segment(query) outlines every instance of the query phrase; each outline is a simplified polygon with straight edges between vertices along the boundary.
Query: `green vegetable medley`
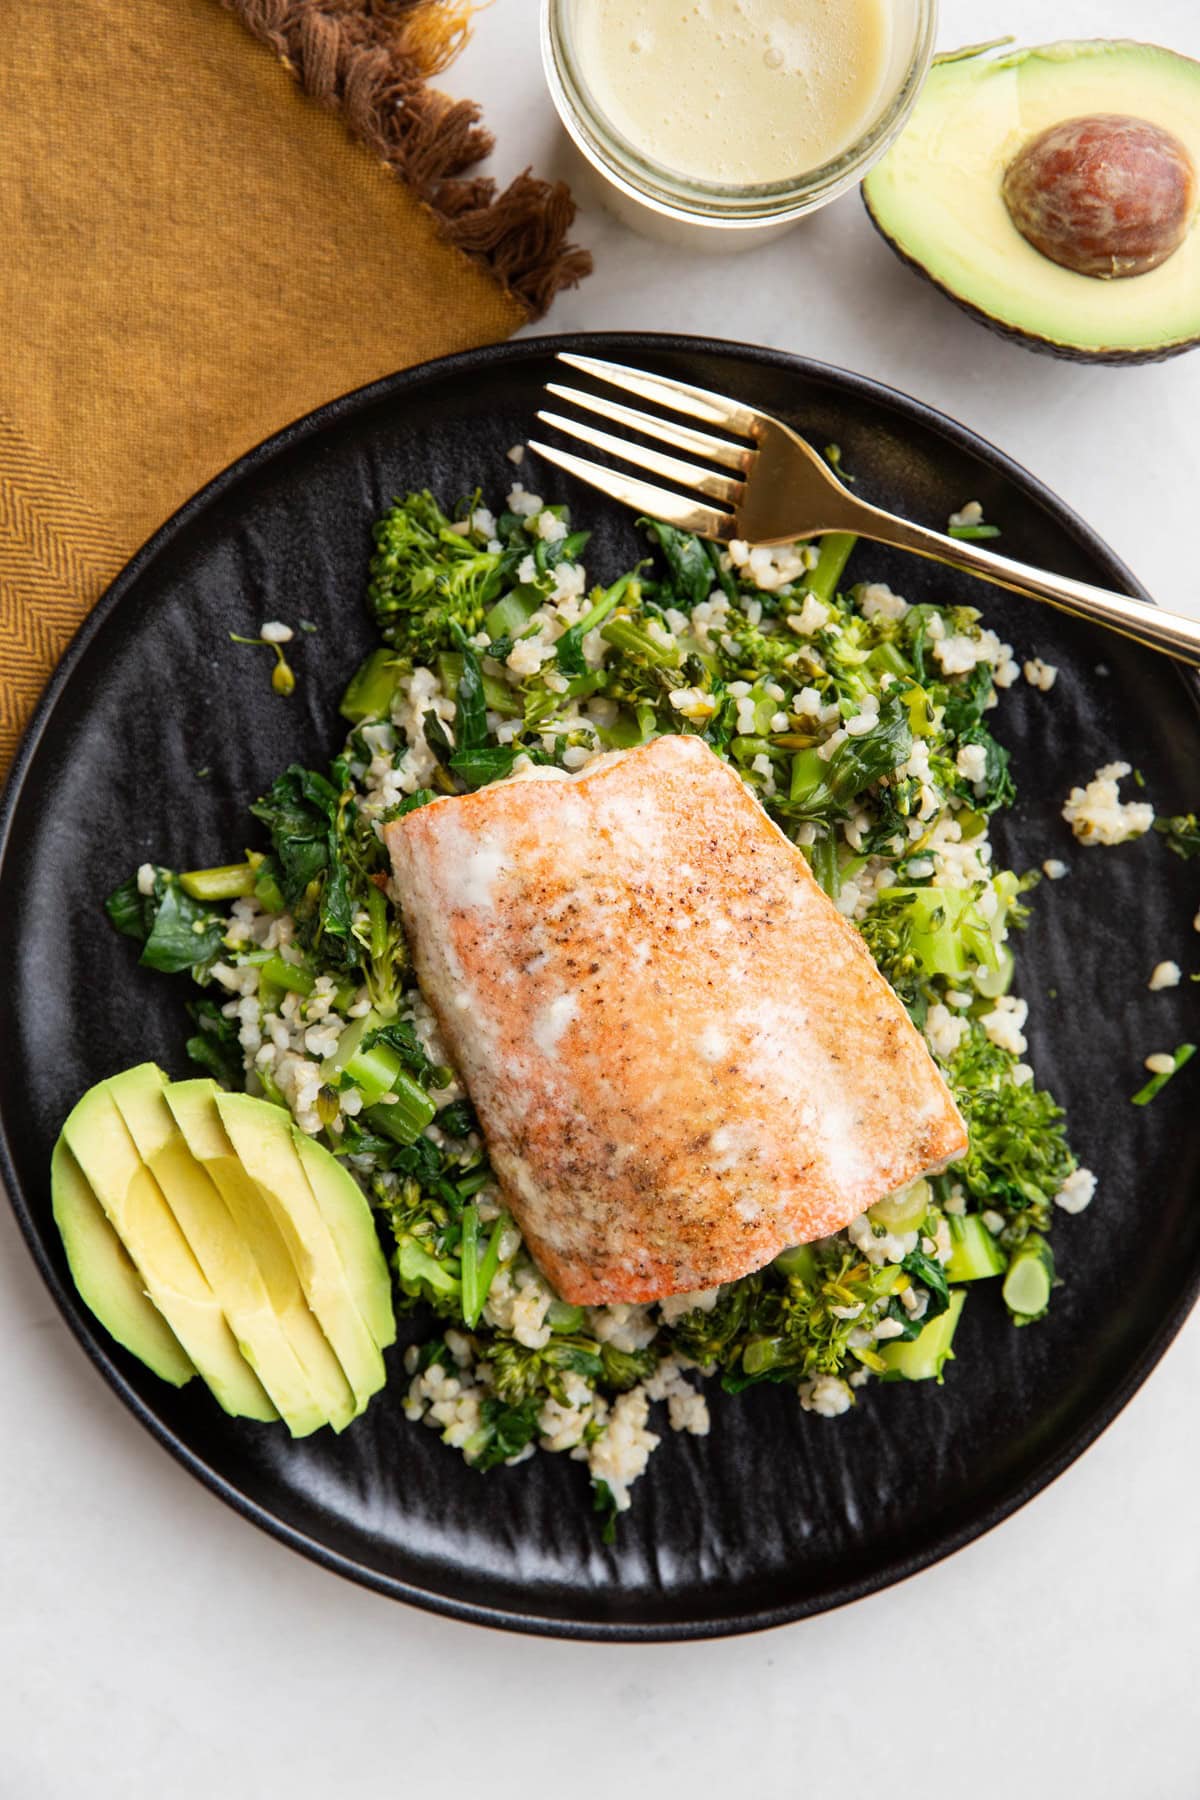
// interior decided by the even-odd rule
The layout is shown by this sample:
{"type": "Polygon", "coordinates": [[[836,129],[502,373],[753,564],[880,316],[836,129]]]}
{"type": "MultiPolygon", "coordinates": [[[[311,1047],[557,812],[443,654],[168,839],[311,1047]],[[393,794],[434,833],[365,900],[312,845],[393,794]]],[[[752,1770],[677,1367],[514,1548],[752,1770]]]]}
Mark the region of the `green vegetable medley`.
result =
{"type": "MultiPolygon", "coordinates": [[[[474,495],[446,514],[430,493],[408,494],[377,524],[367,600],[381,639],[344,693],[345,748],[326,772],[290,766],[251,810],[265,834],[240,863],[183,874],[146,865],[106,903],[114,925],[141,942],[144,964],[195,977],[189,1054],[224,1083],[267,1095],[348,1162],[375,1205],[404,1306],[438,1328],[407,1352],[407,1407],[481,1470],[524,1458],[539,1444],[586,1461],[599,1508],[621,1511],[654,1443],[655,1402],[678,1430],[707,1431],[703,1376],[714,1374],[730,1394],[764,1380],[791,1385],[806,1408],[830,1416],[847,1409],[868,1379],[940,1379],[970,1284],[990,1280],[1018,1326],[1045,1314],[1056,1277],[1047,1237],[1056,1209],[1091,1186],[1067,1144],[1061,1110],[1024,1061],[1026,1004],[1008,992],[1030,878],[993,868],[988,820],[1015,799],[1008,755],[989,727],[1000,693],[1017,674],[1010,652],[969,608],[907,603],[884,586],[846,578],[854,541],[833,535],[816,547],[726,551],[645,519],[646,559],[605,588],[585,582],[586,532],[572,530],[565,510],[515,488],[497,517],[474,495]],[[475,1118],[413,979],[378,827],[437,796],[481,787],[530,762],[580,770],[593,756],[667,732],[694,732],[735,767],[866,942],[932,1048],[970,1126],[970,1152],[957,1168],[886,1199],[836,1237],[788,1251],[769,1267],[721,1289],[653,1305],[582,1309],[559,1301],[527,1255],[492,1177],[475,1118]]],[[[1194,821],[1178,821],[1173,846],[1189,853],[1194,821]]]]}

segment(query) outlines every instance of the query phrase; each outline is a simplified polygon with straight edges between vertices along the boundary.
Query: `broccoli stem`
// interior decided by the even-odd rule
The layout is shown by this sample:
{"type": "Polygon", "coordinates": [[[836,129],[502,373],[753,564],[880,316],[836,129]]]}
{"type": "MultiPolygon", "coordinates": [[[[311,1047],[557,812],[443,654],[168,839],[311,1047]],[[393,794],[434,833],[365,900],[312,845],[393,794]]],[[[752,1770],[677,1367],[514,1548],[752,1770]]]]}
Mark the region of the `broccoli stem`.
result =
{"type": "Polygon", "coordinates": [[[641,700],[635,703],[634,710],[642,733],[641,742],[647,741],[657,731],[657,718],[654,706],[650,701],[641,700]]]}
{"type": "Polygon", "coordinates": [[[809,800],[825,783],[827,764],[818,754],[816,747],[811,746],[797,752],[793,757],[789,797],[792,802],[803,802],[809,800]]]}
{"type": "Polygon", "coordinates": [[[1013,1255],[1002,1289],[1003,1298],[1016,1323],[1028,1323],[1040,1318],[1047,1310],[1054,1278],[1054,1258],[1049,1243],[1039,1234],[1031,1232],[1013,1255]]]}
{"type": "Polygon", "coordinates": [[[745,766],[753,762],[754,758],[761,754],[770,755],[774,747],[769,739],[761,736],[737,736],[730,742],[730,749],[736,760],[745,766]]]}
{"type": "MultiPolygon", "coordinates": [[[[482,672],[481,681],[485,703],[488,708],[504,717],[513,718],[521,716],[523,709],[523,699],[507,681],[482,672]]],[[[437,658],[437,672],[449,697],[456,700],[464,665],[464,655],[460,652],[441,652],[437,658]]]]}
{"type": "Polygon", "coordinates": [[[378,1043],[369,1049],[357,1048],[345,1061],[343,1066],[346,1076],[361,1092],[365,1105],[372,1106],[386,1093],[401,1091],[402,1084],[406,1084],[430,1106],[430,1119],[436,1110],[423,1089],[409,1077],[398,1054],[384,1043],[378,1043]]]}
{"type": "Polygon", "coordinates": [[[1006,991],[1011,977],[1012,957],[997,940],[1005,918],[999,908],[990,924],[980,914],[974,890],[927,887],[910,888],[898,885],[887,891],[887,907],[902,908],[911,930],[911,948],[925,974],[964,980],[971,970],[981,967],[988,973],[975,977],[981,991],[995,996],[1006,991]]]}
{"type": "Polygon", "coordinates": [[[933,736],[936,728],[933,709],[928,695],[923,687],[912,681],[910,672],[909,679],[911,684],[904,693],[903,700],[911,732],[915,738],[933,736]]]}
{"type": "Polygon", "coordinates": [[[806,1243],[790,1247],[779,1254],[774,1260],[774,1266],[789,1278],[795,1278],[810,1286],[815,1285],[817,1270],[817,1261],[815,1252],[811,1244],[806,1243]]]}
{"type": "Polygon", "coordinates": [[[536,731],[554,712],[557,696],[549,691],[532,693],[527,699],[524,710],[524,724],[526,731],[536,731]]]}
{"type": "Polygon", "coordinates": [[[339,709],[340,715],[355,726],[370,720],[387,719],[401,674],[400,664],[393,649],[379,648],[370,653],[352,677],[343,695],[339,709]]]}
{"type": "Polygon", "coordinates": [[[641,745],[645,740],[646,734],[639,719],[623,708],[611,727],[601,728],[599,734],[601,741],[607,749],[626,749],[641,745]]]}
{"type": "Polygon", "coordinates": [[[284,992],[293,992],[305,995],[311,994],[315,986],[315,977],[307,968],[286,962],[282,957],[271,955],[260,967],[260,994],[264,983],[284,992]]]}
{"type": "Polygon", "coordinates": [[[508,636],[517,637],[524,631],[532,614],[536,611],[540,600],[540,594],[530,598],[516,590],[502,597],[487,614],[483,626],[493,641],[508,636]]]}
{"type": "Polygon", "coordinates": [[[829,899],[836,900],[841,892],[841,882],[837,843],[833,830],[829,829],[812,847],[812,868],[814,876],[829,899]]]}
{"type": "Polygon", "coordinates": [[[915,1230],[920,1226],[931,1204],[932,1195],[928,1180],[919,1178],[907,1187],[883,1198],[869,1207],[869,1216],[873,1224],[881,1225],[890,1232],[903,1233],[915,1230]]]}
{"type": "Polygon", "coordinates": [[[458,1298],[460,1291],[460,1280],[456,1278],[449,1266],[430,1255],[410,1236],[405,1236],[399,1243],[396,1254],[396,1267],[401,1286],[406,1292],[423,1297],[458,1298]]]}
{"type": "Polygon", "coordinates": [[[866,666],[877,673],[890,673],[900,678],[911,678],[911,668],[896,645],[890,642],[883,642],[876,646],[868,656],[866,666]]]}
{"type": "Polygon", "coordinates": [[[953,1284],[994,1277],[1004,1273],[1007,1267],[1007,1259],[978,1214],[947,1215],[952,1251],[946,1270],[947,1279],[953,1284]]]}
{"type": "Polygon", "coordinates": [[[401,1143],[413,1142],[436,1115],[437,1105],[422,1086],[407,1071],[398,1053],[382,1040],[364,1048],[369,1035],[378,1025],[378,1013],[354,1021],[343,1034],[336,1050],[320,1066],[323,1081],[336,1084],[343,1075],[361,1093],[368,1118],[387,1135],[401,1143]],[[377,1104],[385,1094],[395,1094],[396,1101],[387,1105],[377,1104]]]}
{"type": "Polygon", "coordinates": [[[682,654],[677,643],[665,644],[653,636],[643,627],[628,619],[611,619],[602,627],[601,637],[615,648],[653,667],[678,667],[682,660],[682,654]]]}
{"type": "Polygon", "coordinates": [[[386,895],[373,881],[366,884],[366,904],[369,921],[369,956],[377,963],[381,963],[386,959],[389,946],[389,930],[386,895]]]}
{"type": "Polygon", "coordinates": [[[1173,1055],[1173,1068],[1168,1072],[1156,1073],[1134,1097],[1132,1103],[1139,1106],[1144,1106],[1150,1103],[1173,1076],[1189,1062],[1196,1052],[1196,1046],[1190,1043],[1184,1043],[1177,1048],[1173,1055]]]}
{"type": "Polygon", "coordinates": [[[822,537],[817,565],[806,578],[804,585],[817,599],[828,605],[835,597],[838,583],[857,540],[854,534],[833,532],[822,537]]]}
{"type": "Polygon", "coordinates": [[[286,901],[277,879],[269,868],[259,868],[256,873],[253,892],[262,909],[275,914],[286,911],[286,901]]]}
{"type": "Polygon", "coordinates": [[[179,877],[180,885],[189,896],[197,900],[211,902],[248,897],[254,894],[256,878],[254,866],[248,861],[235,865],[227,865],[182,873],[179,877]]]}
{"type": "Polygon", "coordinates": [[[601,595],[578,623],[577,628],[581,639],[607,619],[622,599],[633,578],[632,575],[620,579],[616,584],[601,595]]]}
{"type": "Polygon", "coordinates": [[[389,1104],[373,1104],[366,1107],[363,1115],[373,1128],[403,1145],[415,1142],[435,1116],[436,1107],[424,1090],[404,1072],[393,1082],[390,1091],[396,1093],[396,1100],[389,1104]]]}
{"type": "Polygon", "coordinates": [[[986,998],[996,998],[1009,992],[1015,972],[1015,959],[1012,951],[1005,943],[996,947],[996,966],[990,969],[982,956],[972,980],[977,991],[986,998]]]}
{"type": "Polygon", "coordinates": [[[483,1298],[480,1288],[480,1273],[479,1252],[480,1222],[478,1208],[473,1204],[468,1204],[462,1212],[460,1254],[462,1271],[461,1280],[461,1302],[463,1319],[469,1328],[475,1328],[482,1310],[483,1298]]]}
{"type": "Polygon", "coordinates": [[[880,1346],[878,1353],[887,1370],[881,1378],[885,1380],[936,1380],[940,1386],[943,1380],[943,1369],[946,1362],[953,1359],[952,1342],[966,1297],[966,1289],[956,1288],[951,1295],[948,1308],[929,1322],[914,1340],[892,1339],[880,1346]]]}
{"type": "Polygon", "coordinates": [[[481,1315],[499,1266],[501,1246],[504,1229],[510,1221],[507,1212],[501,1212],[494,1223],[485,1253],[479,1265],[477,1279],[479,1299],[479,1308],[476,1319],[481,1315]]]}
{"type": "Polygon", "coordinates": [[[275,984],[260,973],[260,978],[256,996],[263,1014],[278,1012],[286,991],[275,984]]]}
{"type": "Polygon", "coordinates": [[[549,1306],[545,1320],[555,1335],[576,1333],[583,1328],[585,1321],[584,1308],[556,1299],[549,1306]]]}
{"type": "Polygon", "coordinates": [[[259,1082],[262,1087],[264,1097],[273,1104],[278,1106],[290,1115],[290,1109],[280,1089],[274,1079],[266,1068],[258,1068],[256,1072],[259,1082]]]}
{"type": "Polygon", "coordinates": [[[784,1340],[780,1338],[757,1337],[750,1340],[745,1346],[742,1356],[742,1366],[746,1374],[752,1376],[760,1375],[788,1360],[784,1340]]]}

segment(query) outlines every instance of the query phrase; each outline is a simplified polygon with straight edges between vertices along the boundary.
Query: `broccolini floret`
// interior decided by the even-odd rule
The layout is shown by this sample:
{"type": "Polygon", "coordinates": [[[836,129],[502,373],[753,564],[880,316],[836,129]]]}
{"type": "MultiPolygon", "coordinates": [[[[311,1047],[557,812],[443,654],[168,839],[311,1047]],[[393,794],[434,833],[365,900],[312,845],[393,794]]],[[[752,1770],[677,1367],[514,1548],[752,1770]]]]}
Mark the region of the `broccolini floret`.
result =
{"type": "Polygon", "coordinates": [[[1153,829],[1164,837],[1167,847],[1186,860],[1200,854],[1200,824],[1195,813],[1156,818],[1153,829]]]}
{"type": "Polygon", "coordinates": [[[670,1327],[671,1346],[702,1366],[724,1368],[738,1359],[741,1341],[749,1328],[755,1302],[765,1279],[760,1273],[722,1287],[715,1304],[710,1309],[696,1309],[677,1318],[670,1327]]]}
{"type": "Polygon", "coordinates": [[[453,624],[471,636],[481,628],[487,610],[500,593],[506,573],[515,567],[513,551],[490,552],[473,541],[468,531],[457,531],[427,489],[396,502],[375,528],[367,594],[368,607],[386,642],[412,659],[430,661],[439,648],[448,648],[453,624]]]}
{"type": "Polygon", "coordinates": [[[850,1341],[864,1315],[893,1292],[903,1272],[892,1265],[875,1265],[834,1239],[817,1247],[810,1275],[789,1275],[774,1267],[765,1273],[748,1309],[747,1335],[736,1343],[736,1358],[726,1351],[722,1386],[733,1394],[762,1381],[796,1383],[822,1375],[840,1375],[849,1360],[871,1366],[873,1352],[865,1345],[852,1350],[850,1341]]]}
{"type": "Polygon", "coordinates": [[[595,1384],[604,1372],[599,1343],[585,1336],[552,1337],[543,1349],[531,1349],[511,1339],[500,1339],[487,1351],[487,1359],[493,1371],[496,1393],[508,1403],[518,1403],[538,1394],[549,1395],[566,1405],[567,1397],[563,1384],[563,1376],[572,1372],[595,1384]]]}
{"type": "Polygon", "coordinates": [[[1051,1222],[1053,1198],[1077,1164],[1066,1138],[1063,1110],[1048,1092],[1016,1077],[1018,1058],[990,1041],[981,1025],[973,1020],[961,1045],[947,1065],[946,1075],[969,1130],[970,1144],[967,1156],[954,1170],[969,1193],[985,1205],[1004,1212],[1019,1237],[1031,1228],[1044,1230],[1051,1222]]]}

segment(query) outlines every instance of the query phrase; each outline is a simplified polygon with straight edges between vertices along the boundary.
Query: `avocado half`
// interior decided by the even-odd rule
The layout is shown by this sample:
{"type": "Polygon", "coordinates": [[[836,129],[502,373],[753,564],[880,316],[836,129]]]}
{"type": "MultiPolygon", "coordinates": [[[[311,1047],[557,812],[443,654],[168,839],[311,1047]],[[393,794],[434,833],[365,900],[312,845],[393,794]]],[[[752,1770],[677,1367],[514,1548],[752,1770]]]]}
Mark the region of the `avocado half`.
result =
{"type": "Polygon", "coordinates": [[[1002,197],[1003,176],[1011,161],[1032,137],[1065,120],[1096,114],[1134,115],[1166,129],[1180,139],[1200,172],[1200,63],[1158,46],[1128,41],[1069,41],[997,55],[992,45],[951,54],[936,61],[907,127],[863,183],[863,198],[873,223],[898,256],[980,321],[1034,349],[1076,360],[1122,363],[1162,360],[1200,344],[1200,224],[1194,216],[1186,240],[1160,266],[1144,274],[1116,280],[1078,274],[1042,256],[1015,228],[1002,197]]]}

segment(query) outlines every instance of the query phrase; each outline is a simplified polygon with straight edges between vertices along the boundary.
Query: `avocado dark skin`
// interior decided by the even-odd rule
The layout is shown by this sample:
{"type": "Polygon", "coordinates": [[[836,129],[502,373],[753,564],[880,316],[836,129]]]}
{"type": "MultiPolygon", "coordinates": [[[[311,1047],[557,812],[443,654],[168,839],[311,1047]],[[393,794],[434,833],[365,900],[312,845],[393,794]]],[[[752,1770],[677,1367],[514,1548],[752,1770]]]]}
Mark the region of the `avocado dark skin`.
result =
{"type": "Polygon", "coordinates": [[[1035,352],[1074,362],[1127,366],[1163,362],[1200,346],[1200,335],[1157,348],[1143,349],[1092,350],[1061,343],[1008,324],[958,294],[936,278],[927,268],[898,245],[874,213],[866,189],[861,190],[865,210],[876,231],[896,257],[906,266],[954,304],[959,310],[986,327],[994,334],[1035,352]]]}

